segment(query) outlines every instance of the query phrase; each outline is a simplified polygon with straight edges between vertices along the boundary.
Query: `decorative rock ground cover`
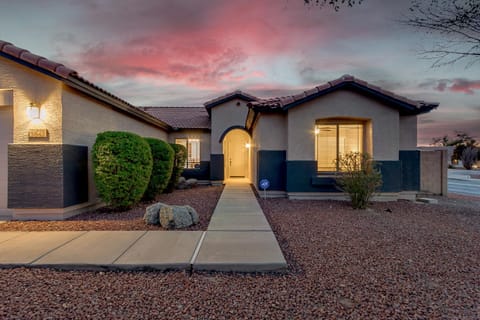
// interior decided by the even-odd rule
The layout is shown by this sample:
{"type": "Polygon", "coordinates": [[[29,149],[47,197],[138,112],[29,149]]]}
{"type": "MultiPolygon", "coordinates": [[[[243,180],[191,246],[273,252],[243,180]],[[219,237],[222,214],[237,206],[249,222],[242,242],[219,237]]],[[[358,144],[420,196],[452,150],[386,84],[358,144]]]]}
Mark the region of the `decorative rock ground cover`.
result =
{"type": "Polygon", "coordinates": [[[330,201],[291,201],[283,199],[259,200],[289,263],[288,274],[259,274],[189,273],[175,272],[166,273],[148,272],[63,272],[39,269],[0,269],[0,285],[3,289],[0,293],[0,318],[120,318],[137,319],[152,318],[185,319],[480,319],[480,200],[441,200],[439,205],[421,204],[406,202],[376,203],[370,211],[353,211],[347,203],[330,201]]]}
{"type": "MultiPolygon", "coordinates": [[[[164,230],[160,226],[154,225],[147,225],[143,219],[147,207],[153,203],[143,203],[130,210],[122,212],[110,212],[105,209],[96,210],[79,215],[65,221],[11,221],[0,224],[0,231],[61,231],[122,230],[164,230]]],[[[211,216],[224,187],[212,186],[198,186],[192,189],[176,190],[172,193],[159,195],[155,201],[171,205],[189,205],[195,209],[198,213],[199,219],[198,223],[181,230],[206,230],[210,221],[211,216]]]]}

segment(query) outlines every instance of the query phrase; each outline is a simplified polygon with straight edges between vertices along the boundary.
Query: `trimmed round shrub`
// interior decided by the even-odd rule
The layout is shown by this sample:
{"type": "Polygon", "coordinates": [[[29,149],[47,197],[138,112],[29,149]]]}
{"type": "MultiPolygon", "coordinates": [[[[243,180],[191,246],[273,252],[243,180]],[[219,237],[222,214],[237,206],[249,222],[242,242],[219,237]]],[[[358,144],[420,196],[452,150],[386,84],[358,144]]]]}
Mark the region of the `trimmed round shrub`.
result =
{"type": "Polygon", "coordinates": [[[178,180],[182,173],[183,172],[187,156],[187,150],[183,145],[175,144],[171,143],[173,144],[170,144],[174,151],[174,163],[171,177],[166,189],[165,192],[173,192],[174,189],[177,184],[178,180]]]}
{"type": "Polygon", "coordinates": [[[170,180],[172,173],[174,162],[174,151],[170,144],[161,140],[153,138],[144,138],[150,146],[153,160],[153,166],[149,184],[143,198],[147,200],[152,200],[166,188],[170,180]]]}
{"type": "Polygon", "coordinates": [[[122,209],[131,207],[140,201],[149,183],[152,170],[153,163],[151,151],[149,144],[141,137],[135,134],[126,132],[103,132],[98,135],[92,151],[95,184],[100,197],[109,206],[115,209],[122,209]]]}

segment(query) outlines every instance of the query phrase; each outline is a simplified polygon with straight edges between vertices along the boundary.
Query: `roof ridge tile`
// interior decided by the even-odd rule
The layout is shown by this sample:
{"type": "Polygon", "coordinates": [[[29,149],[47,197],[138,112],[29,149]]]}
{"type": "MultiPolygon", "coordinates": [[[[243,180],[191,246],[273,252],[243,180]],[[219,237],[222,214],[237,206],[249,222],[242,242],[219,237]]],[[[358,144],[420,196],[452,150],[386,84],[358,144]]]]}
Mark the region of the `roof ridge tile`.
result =
{"type": "Polygon", "coordinates": [[[338,78],[298,94],[267,99],[261,99],[248,103],[247,106],[255,108],[259,108],[259,110],[284,108],[284,110],[290,106],[304,99],[313,98],[317,96],[317,94],[325,94],[331,91],[330,90],[341,88],[343,84],[353,83],[365,89],[371,90],[382,96],[395,100],[399,106],[406,109],[406,112],[410,112],[414,114],[427,112],[438,106],[438,103],[429,103],[411,99],[398,95],[391,91],[383,89],[382,88],[348,74],[346,74],[338,78]],[[414,107],[417,110],[411,110],[410,107],[403,105],[402,107],[401,103],[414,107]]]}

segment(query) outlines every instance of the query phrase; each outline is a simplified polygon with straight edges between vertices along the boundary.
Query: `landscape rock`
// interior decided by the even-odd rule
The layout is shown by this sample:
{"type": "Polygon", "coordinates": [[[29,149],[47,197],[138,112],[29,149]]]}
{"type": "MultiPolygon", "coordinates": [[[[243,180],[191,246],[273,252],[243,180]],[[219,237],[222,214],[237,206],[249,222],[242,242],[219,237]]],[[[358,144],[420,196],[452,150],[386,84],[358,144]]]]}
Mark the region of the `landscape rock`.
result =
{"type": "Polygon", "coordinates": [[[183,206],[187,209],[192,219],[193,224],[195,224],[199,223],[199,216],[196,210],[192,207],[188,205],[183,206]]]}
{"type": "Polygon", "coordinates": [[[177,189],[188,189],[194,187],[196,187],[198,183],[198,180],[194,178],[186,179],[184,177],[180,177],[177,184],[177,189]]]}
{"type": "Polygon", "coordinates": [[[158,225],[160,224],[159,219],[159,212],[161,207],[166,205],[162,203],[156,203],[152,205],[151,205],[146,208],[145,213],[143,217],[143,219],[146,223],[147,224],[154,225],[158,225]]]}
{"type": "Polygon", "coordinates": [[[182,177],[178,177],[180,178],[178,179],[176,188],[179,189],[185,189],[187,188],[186,179],[185,177],[181,176],[182,177]]]}
{"type": "Polygon", "coordinates": [[[197,179],[193,178],[189,178],[191,179],[186,180],[186,182],[185,182],[188,188],[191,188],[196,186],[198,182],[197,179]]]}
{"type": "Polygon", "coordinates": [[[159,215],[160,225],[167,229],[176,229],[190,227],[193,223],[192,217],[188,209],[184,206],[163,206],[160,208],[159,215]]]}

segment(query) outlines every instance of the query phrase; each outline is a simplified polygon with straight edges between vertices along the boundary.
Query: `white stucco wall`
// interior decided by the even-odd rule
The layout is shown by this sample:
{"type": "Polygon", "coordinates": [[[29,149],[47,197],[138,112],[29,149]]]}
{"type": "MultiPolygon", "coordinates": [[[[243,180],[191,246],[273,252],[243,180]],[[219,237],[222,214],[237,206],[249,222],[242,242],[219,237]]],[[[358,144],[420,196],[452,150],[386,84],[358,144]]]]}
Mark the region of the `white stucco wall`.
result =
{"type": "Polygon", "coordinates": [[[258,120],[253,130],[254,140],[255,147],[259,150],[287,150],[287,116],[284,114],[262,114],[258,120]]]}
{"type": "Polygon", "coordinates": [[[168,138],[168,142],[175,143],[175,139],[186,139],[184,138],[193,139],[200,139],[200,161],[210,161],[210,139],[211,137],[210,132],[206,132],[205,130],[199,129],[180,129],[182,130],[171,132],[168,138]]]}
{"type": "Polygon", "coordinates": [[[417,116],[400,116],[399,122],[400,134],[400,139],[399,146],[400,150],[411,150],[417,148],[417,116]]]}
{"type": "MultiPolygon", "coordinates": [[[[378,160],[398,160],[399,140],[399,115],[397,110],[382,104],[380,102],[351,91],[339,90],[288,110],[288,137],[287,160],[315,160],[315,155],[314,128],[316,120],[320,119],[337,117],[342,118],[356,118],[369,120],[371,124],[371,129],[367,126],[366,131],[372,131],[372,149],[373,157],[378,160]]],[[[369,143],[367,140],[367,149],[369,143]]]]}
{"type": "Polygon", "coordinates": [[[220,138],[225,130],[233,126],[239,126],[244,127],[247,114],[248,113],[247,102],[239,99],[234,99],[223,104],[215,106],[211,110],[211,154],[222,154],[222,143],[219,142],[220,138]]]}
{"type": "Polygon", "coordinates": [[[95,201],[97,196],[94,185],[91,155],[91,149],[96,139],[97,134],[106,131],[126,131],[138,134],[143,137],[151,137],[163,140],[168,142],[168,137],[166,132],[159,128],[148,124],[120,112],[104,103],[100,102],[65,85],[64,85],[62,93],[63,115],[62,119],[63,123],[63,144],[82,145],[88,147],[89,195],[89,201],[95,201]]]}
{"type": "Polygon", "coordinates": [[[61,97],[62,85],[60,81],[39,72],[7,59],[0,57],[0,89],[9,89],[13,90],[13,112],[14,116],[13,133],[13,143],[62,143],[62,123],[61,119],[62,111],[61,97]],[[32,102],[41,108],[41,119],[31,120],[27,115],[26,109],[32,102]],[[29,139],[28,132],[31,129],[47,129],[49,135],[48,139],[29,139]]]}
{"type": "Polygon", "coordinates": [[[0,90],[0,216],[8,213],[7,209],[8,201],[8,144],[13,142],[13,90],[0,90]]]}

